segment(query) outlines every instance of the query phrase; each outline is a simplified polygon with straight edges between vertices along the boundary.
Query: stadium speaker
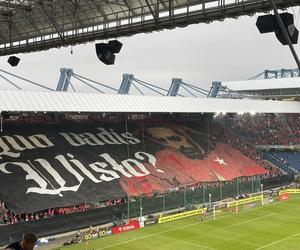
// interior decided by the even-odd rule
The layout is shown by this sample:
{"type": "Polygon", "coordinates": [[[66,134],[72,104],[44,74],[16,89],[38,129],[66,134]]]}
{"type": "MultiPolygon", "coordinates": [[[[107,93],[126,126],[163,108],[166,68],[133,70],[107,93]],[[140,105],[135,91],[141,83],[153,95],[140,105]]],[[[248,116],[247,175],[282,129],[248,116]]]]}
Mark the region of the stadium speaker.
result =
{"type": "Polygon", "coordinates": [[[102,54],[104,54],[107,49],[107,46],[109,46],[105,43],[97,43],[99,44],[95,44],[96,52],[97,55],[102,54]]]}
{"type": "Polygon", "coordinates": [[[96,52],[97,55],[100,61],[107,65],[113,65],[115,61],[115,53],[119,53],[122,47],[122,43],[116,40],[111,40],[113,41],[109,41],[109,43],[103,43],[95,44],[96,52]]]}
{"type": "Polygon", "coordinates": [[[17,66],[20,60],[21,59],[15,56],[10,56],[7,61],[10,65],[14,67],[17,66]]]}
{"type": "Polygon", "coordinates": [[[115,55],[109,51],[106,51],[105,53],[101,55],[99,59],[105,64],[108,65],[113,65],[115,61],[115,55]]]}
{"type": "Polygon", "coordinates": [[[294,24],[294,18],[293,14],[291,14],[287,12],[279,14],[280,17],[283,23],[286,28],[291,25],[294,24]]]}
{"type": "Polygon", "coordinates": [[[113,65],[115,61],[115,55],[109,51],[106,51],[104,55],[103,56],[103,61],[108,65],[113,65]]]}
{"type": "MultiPolygon", "coordinates": [[[[280,14],[280,17],[284,25],[288,32],[288,34],[291,40],[292,44],[297,44],[298,40],[298,37],[299,33],[297,29],[294,24],[294,15],[286,12],[280,14]]],[[[288,45],[288,43],[286,40],[284,35],[281,30],[279,23],[276,20],[275,27],[275,35],[282,45],[288,45]]]]}
{"type": "Polygon", "coordinates": [[[257,20],[256,25],[258,29],[261,34],[266,33],[274,32],[275,28],[274,25],[275,19],[274,21],[275,17],[274,15],[265,15],[263,16],[259,16],[257,20]]]}
{"type": "MultiPolygon", "coordinates": [[[[288,33],[291,40],[292,44],[297,44],[298,42],[298,38],[299,32],[293,24],[289,26],[287,30],[288,30],[288,33]]],[[[275,30],[275,34],[277,38],[283,46],[284,45],[288,45],[288,44],[287,40],[286,40],[284,35],[281,30],[275,30]]]]}
{"type": "Polygon", "coordinates": [[[109,41],[108,46],[109,50],[113,53],[119,53],[121,49],[123,44],[116,40],[111,40],[113,41],[109,41]]]}
{"type": "MultiPolygon", "coordinates": [[[[259,16],[257,20],[256,25],[260,32],[260,33],[264,33],[275,32],[275,35],[282,45],[288,45],[288,42],[287,42],[279,24],[276,19],[275,15],[266,15],[262,16],[259,16]]],[[[297,44],[299,32],[298,31],[294,24],[294,15],[287,12],[286,12],[284,13],[279,14],[282,21],[284,25],[288,32],[288,34],[291,40],[292,44],[297,44]]]]}

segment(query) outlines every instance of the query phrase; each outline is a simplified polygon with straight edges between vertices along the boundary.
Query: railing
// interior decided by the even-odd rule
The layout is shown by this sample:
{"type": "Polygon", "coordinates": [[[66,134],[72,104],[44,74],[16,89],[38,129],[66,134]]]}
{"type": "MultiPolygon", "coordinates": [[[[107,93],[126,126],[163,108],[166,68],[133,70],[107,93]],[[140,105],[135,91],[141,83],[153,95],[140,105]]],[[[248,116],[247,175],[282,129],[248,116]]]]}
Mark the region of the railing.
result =
{"type": "Polygon", "coordinates": [[[140,197],[130,198],[129,203],[127,214],[129,214],[130,218],[135,217],[139,217],[142,210],[142,215],[152,214],[185,207],[197,204],[204,204],[208,205],[213,202],[223,200],[227,198],[232,198],[244,193],[260,193],[262,185],[264,189],[266,189],[278,187],[284,185],[291,184],[294,175],[290,174],[272,178],[264,179],[257,176],[249,177],[246,181],[246,178],[238,178],[230,182],[205,184],[198,188],[194,188],[189,187],[181,191],[160,194],[150,198],[146,198],[140,197]]]}

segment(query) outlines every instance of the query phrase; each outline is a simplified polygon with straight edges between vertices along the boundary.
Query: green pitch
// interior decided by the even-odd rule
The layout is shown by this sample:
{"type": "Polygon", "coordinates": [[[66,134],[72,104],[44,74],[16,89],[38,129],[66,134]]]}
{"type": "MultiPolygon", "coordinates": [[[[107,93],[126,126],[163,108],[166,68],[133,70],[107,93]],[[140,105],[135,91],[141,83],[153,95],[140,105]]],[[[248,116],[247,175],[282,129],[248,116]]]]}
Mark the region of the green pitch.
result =
{"type": "Polygon", "coordinates": [[[122,250],[179,250],[214,249],[239,250],[256,249],[277,250],[275,249],[295,250],[300,249],[300,196],[292,195],[289,201],[279,202],[244,210],[237,214],[231,213],[218,213],[214,222],[211,218],[204,219],[204,222],[199,222],[193,217],[151,226],[138,230],[89,241],[87,246],[83,243],[75,246],[60,248],[66,250],[86,250],[99,250],[106,249],[111,250],[115,249],[122,250]]]}

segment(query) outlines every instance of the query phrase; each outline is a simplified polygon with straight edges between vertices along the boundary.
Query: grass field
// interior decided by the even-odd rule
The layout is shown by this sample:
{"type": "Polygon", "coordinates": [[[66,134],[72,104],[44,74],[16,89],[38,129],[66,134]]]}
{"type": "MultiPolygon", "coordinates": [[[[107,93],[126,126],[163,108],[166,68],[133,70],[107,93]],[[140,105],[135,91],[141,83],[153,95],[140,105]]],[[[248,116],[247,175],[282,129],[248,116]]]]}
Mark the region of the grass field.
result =
{"type": "MultiPolygon", "coordinates": [[[[222,213],[218,214],[215,221],[210,218],[206,219],[202,222],[197,222],[194,217],[179,220],[151,226],[138,230],[89,241],[87,245],[88,250],[114,249],[123,250],[183,250],[206,249],[246,250],[251,249],[271,249],[300,250],[300,195],[293,195],[289,201],[270,203],[272,204],[244,210],[237,214],[231,213],[222,213]]],[[[87,246],[83,243],[70,247],[59,248],[61,249],[72,250],[85,250],[87,246]]]]}

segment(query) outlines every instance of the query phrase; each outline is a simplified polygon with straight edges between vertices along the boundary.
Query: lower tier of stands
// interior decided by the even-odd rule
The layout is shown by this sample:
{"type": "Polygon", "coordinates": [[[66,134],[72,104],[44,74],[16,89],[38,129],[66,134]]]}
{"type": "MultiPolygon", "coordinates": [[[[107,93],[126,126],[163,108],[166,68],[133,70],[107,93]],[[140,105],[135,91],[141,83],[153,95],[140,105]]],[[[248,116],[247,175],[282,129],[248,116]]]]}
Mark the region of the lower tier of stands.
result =
{"type": "MultiPolygon", "coordinates": [[[[5,245],[12,241],[16,241],[21,239],[23,233],[30,231],[35,233],[40,237],[50,236],[86,228],[92,226],[104,224],[112,222],[114,218],[122,218],[122,215],[127,215],[129,210],[130,218],[139,217],[140,205],[140,198],[131,198],[129,204],[123,203],[119,205],[89,210],[88,211],[69,214],[55,216],[50,218],[46,218],[35,221],[20,222],[16,224],[0,226],[0,246],[5,245]]],[[[221,186],[217,183],[194,189],[182,190],[149,198],[143,198],[143,215],[147,215],[178,208],[187,207],[191,204],[208,202],[208,194],[211,194],[211,198],[212,202],[222,199],[237,196],[237,186],[239,189],[239,194],[244,193],[256,192],[260,190],[260,182],[267,189],[289,184],[293,179],[293,175],[284,175],[276,177],[264,179],[253,182],[253,180],[241,182],[222,183],[221,186]]]]}
{"type": "MultiPolygon", "coordinates": [[[[270,162],[280,168],[285,172],[291,174],[296,174],[298,173],[300,169],[300,165],[298,165],[298,169],[291,165],[289,161],[281,157],[281,153],[273,152],[265,152],[262,157],[262,159],[264,159],[270,162]]],[[[291,152],[287,154],[293,154],[291,152]]]]}
{"type": "Polygon", "coordinates": [[[276,155],[282,159],[284,161],[288,163],[291,167],[295,169],[299,172],[300,172],[300,152],[277,152],[276,155]]]}

